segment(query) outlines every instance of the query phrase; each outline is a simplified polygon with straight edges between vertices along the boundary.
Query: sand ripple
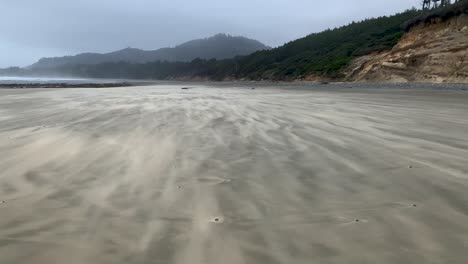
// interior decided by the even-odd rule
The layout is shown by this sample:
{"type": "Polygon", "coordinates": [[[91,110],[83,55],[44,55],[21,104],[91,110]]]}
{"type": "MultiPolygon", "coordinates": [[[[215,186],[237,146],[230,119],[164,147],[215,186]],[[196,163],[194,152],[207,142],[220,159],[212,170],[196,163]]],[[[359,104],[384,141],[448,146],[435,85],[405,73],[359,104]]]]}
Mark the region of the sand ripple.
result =
{"type": "Polygon", "coordinates": [[[262,88],[253,90],[243,88],[219,89],[194,85],[190,91],[171,86],[98,89],[31,90],[20,93],[5,91],[0,92],[0,264],[25,263],[178,263],[182,264],[239,263],[466,263],[468,240],[468,93],[459,91],[393,90],[321,90],[309,91],[262,88]]]}

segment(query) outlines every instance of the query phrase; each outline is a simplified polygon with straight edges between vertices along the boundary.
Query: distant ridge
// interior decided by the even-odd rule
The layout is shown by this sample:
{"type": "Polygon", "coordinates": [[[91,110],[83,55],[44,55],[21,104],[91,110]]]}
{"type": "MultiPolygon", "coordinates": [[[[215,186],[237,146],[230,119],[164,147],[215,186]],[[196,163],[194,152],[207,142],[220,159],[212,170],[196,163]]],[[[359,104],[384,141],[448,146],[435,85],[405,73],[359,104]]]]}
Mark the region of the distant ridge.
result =
{"type": "Polygon", "coordinates": [[[67,65],[76,64],[90,65],[111,62],[143,63],[155,61],[182,62],[189,62],[196,58],[205,59],[225,59],[250,54],[260,50],[267,50],[271,48],[258,41],[239,36],[233,36],[225,34],[218,34],[208,38],[189,41],[173,48],[162,48],[157,50],[149,51],[133,48],[127,48],[113,52],[101,54],[99,53],[84,53],[73,56],[43,58],[29,67],[30,69],[43,68],[52,68],[67,65]]]}
{"type": "MultiPolygon", "coordinates": [[[[223,57],[228,57],[233,54],[226,54],[226,50],[234,50],[234,54],[239,54],[241,45],[231,46],[233,42],[229,40],[227,45],[222,43],[227,39],[234,38],[223,34],[203,40],[190,41],[169,50],[177,50],[177,54],[165,52],[174,56],[179,55],[188,60],[196,56],[200,58],[189,61],[171,61],[167,59],[145,63],[119,62],[113,61],[87,65],[76,63],[47,68],[23,68],[13,67],[0,70],[0,75],[11,76],[47,76],[120,79],[187,80],[214,80],[219,81],[228,80],[321,81],[425,82],[449,82],[468,83],[468,62],[465,58],[468,40],[468,0],[464,0],[445,8],[440,8],[428,11],[413,9],[393,15],[367,19],[337,28],[329,29],[300,38],[273,49],[257,51],[245,56],[237,56],[231,59],[212,59],[220,56],[217,49],[221,46],[230,47],[221,49],[223,57]],[[200,56],[200,50],[209,52],[210,56],[200,56]],[[185,49],[192,51],[189,58],[184,54],[185,49]]],[[[110,54],[121,53],[127,54],[142,52],[136,49],[127,49],[110,54]]],[[[138,57],[132,54],[131,59],[138,57]]]]}

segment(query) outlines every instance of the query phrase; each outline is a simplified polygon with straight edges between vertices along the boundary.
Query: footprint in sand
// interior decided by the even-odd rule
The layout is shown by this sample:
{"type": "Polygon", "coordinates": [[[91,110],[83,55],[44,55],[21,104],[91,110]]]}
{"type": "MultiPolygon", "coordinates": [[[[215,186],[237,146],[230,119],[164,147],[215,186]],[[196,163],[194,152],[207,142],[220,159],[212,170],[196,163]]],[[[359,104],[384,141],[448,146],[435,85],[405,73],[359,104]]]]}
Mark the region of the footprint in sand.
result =
{"type": "Polygon", "coordinates": [[[218,224],[224,223],[224,218],[219,216],[214,216],[216,217],[211,218],[209,222],[213,223],[218,224]]]}
{"type": "Polygon", "coordinates": [[[355,222],[353,223],[367,223],[368,221],[369,220],[357,218],[352,222],[351,223],[355,222]]]}
{"type": "Polygon", "coordinates": [[[197,181],[204,184],[214,185],[226,183],[229,183],[233,180],[220,177],[215,177],[215,176],[213,177],[201,177],[197,178],[197,181]]]}

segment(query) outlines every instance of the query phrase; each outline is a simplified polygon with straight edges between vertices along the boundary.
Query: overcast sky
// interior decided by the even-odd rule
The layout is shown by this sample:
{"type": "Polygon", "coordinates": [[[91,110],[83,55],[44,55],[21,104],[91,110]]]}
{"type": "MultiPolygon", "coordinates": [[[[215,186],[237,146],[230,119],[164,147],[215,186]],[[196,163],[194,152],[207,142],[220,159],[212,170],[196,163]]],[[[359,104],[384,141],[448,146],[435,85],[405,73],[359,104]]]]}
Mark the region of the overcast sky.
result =
{"type": "Polygon", "coordinates": [[[420,0],[231,0],[11,0],[0,0],[0,68],[13,65],[26,66],[31,64],[41,57],[70,55],[85,52],[107,52],[131,46],[136,48],[153,49],[169,46],[173,46],[192,39],[206,37],[219,33],[225,33],[253,38],[273,47],[309,34],[369,17],[392,14],[419,5],[420,0]]]}

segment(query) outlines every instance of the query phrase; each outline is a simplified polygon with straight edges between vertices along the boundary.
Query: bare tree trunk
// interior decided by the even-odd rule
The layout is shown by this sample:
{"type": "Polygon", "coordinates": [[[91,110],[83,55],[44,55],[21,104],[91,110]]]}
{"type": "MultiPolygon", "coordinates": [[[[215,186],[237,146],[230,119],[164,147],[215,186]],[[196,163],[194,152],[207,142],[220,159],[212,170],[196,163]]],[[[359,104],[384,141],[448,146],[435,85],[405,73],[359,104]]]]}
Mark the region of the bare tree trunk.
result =
{"type": "Polygon", "coordinates": [[[441,7],[446,7],[452,4],[452,3],[456,3],[460,1],[460,0],[422,0],[422,9],[425,10],[433,9],[441,7]]]}

